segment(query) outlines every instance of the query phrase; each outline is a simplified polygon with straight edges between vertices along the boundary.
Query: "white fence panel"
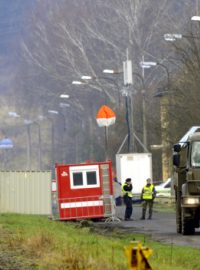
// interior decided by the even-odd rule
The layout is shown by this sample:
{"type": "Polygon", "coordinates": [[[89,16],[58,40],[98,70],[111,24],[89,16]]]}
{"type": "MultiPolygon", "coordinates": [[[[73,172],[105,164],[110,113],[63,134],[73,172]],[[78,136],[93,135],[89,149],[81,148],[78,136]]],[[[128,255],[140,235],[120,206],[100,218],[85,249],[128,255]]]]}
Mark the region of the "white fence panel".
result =
{"type": "Polygon", "coordinates": [[[9,171],[0,171],[0,213],[9,213],[7,212],[16,213],[26,214],[51,215],[51,172],[47,171],[43,172],[25,171],[17,172],[9,171]]]}

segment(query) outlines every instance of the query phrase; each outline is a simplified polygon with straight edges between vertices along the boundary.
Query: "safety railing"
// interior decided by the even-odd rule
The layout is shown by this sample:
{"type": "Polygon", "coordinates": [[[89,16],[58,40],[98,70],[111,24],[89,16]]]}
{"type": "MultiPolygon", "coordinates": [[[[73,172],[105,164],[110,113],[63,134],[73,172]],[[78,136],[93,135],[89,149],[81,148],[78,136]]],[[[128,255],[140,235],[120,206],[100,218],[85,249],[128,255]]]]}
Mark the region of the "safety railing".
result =
{"type": "Polygon", "coordinates": [[[100,196],[96,196],[78,197],[58,199],[59,217],[60,220],[69,220],[86,219],[103,218],[112,217],[114,213],[113,198],[113,196],[100,196]]]}

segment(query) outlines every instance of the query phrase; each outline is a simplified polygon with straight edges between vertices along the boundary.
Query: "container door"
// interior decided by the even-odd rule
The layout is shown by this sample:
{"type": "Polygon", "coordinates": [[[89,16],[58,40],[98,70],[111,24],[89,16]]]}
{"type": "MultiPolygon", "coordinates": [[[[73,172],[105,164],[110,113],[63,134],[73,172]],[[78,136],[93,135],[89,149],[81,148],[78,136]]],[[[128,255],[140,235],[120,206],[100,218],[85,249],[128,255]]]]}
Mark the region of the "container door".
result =
{"type": "Polygon", "coordinates": [[[113,195],[112,197],[112,181],[111,168],[109,165],[111,164],[107,163],[109,164],[101,164],[100,167],[100,173],[102,181],[102,193],[104,208],[104,217],[112,216],[113,195]]]}

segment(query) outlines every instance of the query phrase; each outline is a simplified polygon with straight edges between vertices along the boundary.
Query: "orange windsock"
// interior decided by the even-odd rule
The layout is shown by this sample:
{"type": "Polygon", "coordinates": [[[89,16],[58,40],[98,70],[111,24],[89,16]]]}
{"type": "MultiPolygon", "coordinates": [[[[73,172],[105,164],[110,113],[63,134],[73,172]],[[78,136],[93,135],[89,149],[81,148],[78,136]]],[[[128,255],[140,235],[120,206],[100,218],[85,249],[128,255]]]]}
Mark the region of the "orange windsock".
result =
{"type": "Polygon", "coordinates": [[[107,126],[107,127],[115,123],[116,118],[116,114],[112,111],[112,109],[105,105],[103,105],[98,111],[96,117],[97,122],[100,127],[107,126]]]}

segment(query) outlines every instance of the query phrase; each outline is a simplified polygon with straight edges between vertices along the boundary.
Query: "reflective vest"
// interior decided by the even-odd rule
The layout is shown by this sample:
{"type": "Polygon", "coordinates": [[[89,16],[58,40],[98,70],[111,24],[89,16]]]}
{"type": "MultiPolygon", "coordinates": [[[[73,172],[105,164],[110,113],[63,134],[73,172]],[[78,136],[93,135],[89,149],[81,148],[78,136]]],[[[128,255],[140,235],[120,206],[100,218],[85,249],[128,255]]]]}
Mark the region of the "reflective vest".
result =
{"type": "Polygon", "coordinates": [[[154,185],[151,184],[148,188],[146,185],[143,189],[143,191],[142,198],[145,199],[149,200],[153,199],[153,191],[154,185]]]}
{"type": "Polygon", "coordinates": [[[128,197],[133,197],[132,191],[126,191],[125,192],[124,187],[127,186],[127,183],[124,183],[122,186],[122,192],[123,196],[126,195],[128,195],[128,197]]]}

